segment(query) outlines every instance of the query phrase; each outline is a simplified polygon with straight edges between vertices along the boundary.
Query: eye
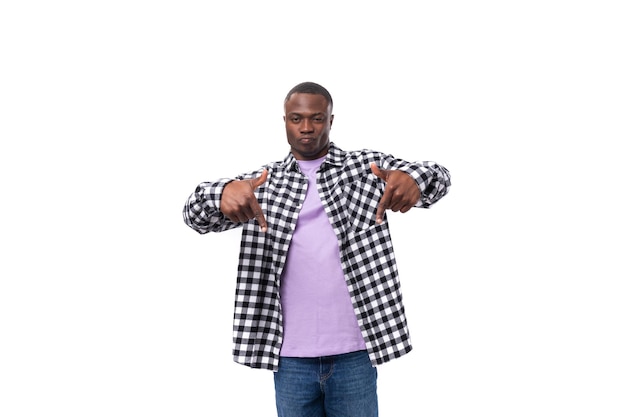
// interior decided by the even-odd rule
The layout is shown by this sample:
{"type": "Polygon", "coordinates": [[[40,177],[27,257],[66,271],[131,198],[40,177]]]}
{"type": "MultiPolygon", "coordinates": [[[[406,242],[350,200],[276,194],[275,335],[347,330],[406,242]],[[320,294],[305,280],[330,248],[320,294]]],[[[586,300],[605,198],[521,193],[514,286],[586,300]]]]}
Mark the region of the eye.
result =
{"type": "Polygon", "coordinates": [[[294,123],[298,123],[300,121],[300,117],[298,116],[292,116],[290,119],[290,121],[294,123]]]}
{"type": "Polygon", "coordinates": [[[324,118],[322,117],[315,117],[312,119],[316,122],[323,122],[324,120],[324,118]]]}

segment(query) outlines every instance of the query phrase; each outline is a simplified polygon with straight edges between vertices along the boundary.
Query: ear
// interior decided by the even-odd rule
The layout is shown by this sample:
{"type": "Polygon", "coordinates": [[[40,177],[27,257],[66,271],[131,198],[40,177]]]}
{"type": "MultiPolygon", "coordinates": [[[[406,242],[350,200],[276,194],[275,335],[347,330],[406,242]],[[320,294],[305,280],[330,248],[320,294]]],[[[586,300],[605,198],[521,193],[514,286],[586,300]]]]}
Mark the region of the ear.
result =
{"type": "Polygon", "coordinates": [[[331,126],[332,128],[332,124],[334,119],[334,115],[332,113],[329,120],[330,127],[331,126]]]}

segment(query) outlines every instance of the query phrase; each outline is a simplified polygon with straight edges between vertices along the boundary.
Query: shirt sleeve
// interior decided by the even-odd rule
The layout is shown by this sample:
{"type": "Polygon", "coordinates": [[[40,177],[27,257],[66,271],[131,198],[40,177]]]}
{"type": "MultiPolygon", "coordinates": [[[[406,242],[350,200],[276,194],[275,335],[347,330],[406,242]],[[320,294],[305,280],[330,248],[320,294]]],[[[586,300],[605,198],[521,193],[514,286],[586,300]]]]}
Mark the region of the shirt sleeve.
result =
{"type": "Polygon", "coordinates": [[[191,228],[201,234],[205,234],[209,232],[219,232],[234,228],[240,225],[231,221],[220,212],[220,204],[222,192],[225,186],[232,180],[228,179],[221,179],[214,182],[206,182],[200,183],[186,201],[183,211],[183,217],[186,224],[191,228]]]}
{"type": "Polygon", "coordinates": [[[415,178],[421,193],[421,199],[417,202],[416,207],[428,208],[447,194],[451,185],[451,177],[449,171],[444,167],[432,161],[419,162],[419,166],[412,176],[415,178]]]}
{"type": "Polygon", "coordinates": [[[414,207],[428,208],[447,194],[451,185],[451,177],[449,171],[443,166],[432,161],[414,162],[409,162],[386,155],[382,162],[384,169],[398,169],[412,176],[415,180],[422,195],[414,207]]]}

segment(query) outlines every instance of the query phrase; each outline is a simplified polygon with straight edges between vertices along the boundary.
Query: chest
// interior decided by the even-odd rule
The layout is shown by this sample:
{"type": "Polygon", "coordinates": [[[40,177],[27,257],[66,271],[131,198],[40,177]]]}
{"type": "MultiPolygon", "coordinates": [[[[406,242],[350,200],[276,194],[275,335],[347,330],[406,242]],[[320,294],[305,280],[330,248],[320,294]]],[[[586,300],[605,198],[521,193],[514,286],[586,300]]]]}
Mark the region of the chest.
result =
{"type": "Polygon", "coordinates": [[[309,193],[309,197],[318,198],[333,227],[339,232],[370,227],[375,224],[375,215],[378,202],[382,195],[382,190],[375,176],[365,170],[352,169],[348,170],[337,167],[332,167],[320,171],[309,177],[298,172],[287,172],[275,175],[267,182],[260,196],[261,204],[267,216],[271,217],[278,224],[282,224],[288,227],[294,227],[305,204],[305,198],[309,193]]]}

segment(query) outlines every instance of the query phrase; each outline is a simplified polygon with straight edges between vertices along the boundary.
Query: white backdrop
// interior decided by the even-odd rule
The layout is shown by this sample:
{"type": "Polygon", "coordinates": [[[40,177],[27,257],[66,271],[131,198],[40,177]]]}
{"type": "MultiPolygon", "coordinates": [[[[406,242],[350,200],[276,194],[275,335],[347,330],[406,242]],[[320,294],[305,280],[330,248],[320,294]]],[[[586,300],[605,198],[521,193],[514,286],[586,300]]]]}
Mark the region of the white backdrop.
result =
{"type": "Polygon", "coordinates": [[[434,2],[278,2],[124,1],[3,2],[0,7],[0,107],[1,162],[0,412],[1,416],[273,416],[274,412],[272,373],[236,365],[231,358],[231,323],[239,232],[200,236],[184,225],[181,212],[186,198],[199,182],[237,174],[284,157],[288,150],[282,122],[282,101],[289,88],[302,81],[316,81],[327,87],[335,99],[332,139],[344,149],[373,148],[407,159],[438,161],[452,172],[451,194],[431,209],[390,215],[415,351],[378,369],[381,416],[626,416],[625,304],[623,154],[626,83],[624,14],[616,1],[434,2]]]}

